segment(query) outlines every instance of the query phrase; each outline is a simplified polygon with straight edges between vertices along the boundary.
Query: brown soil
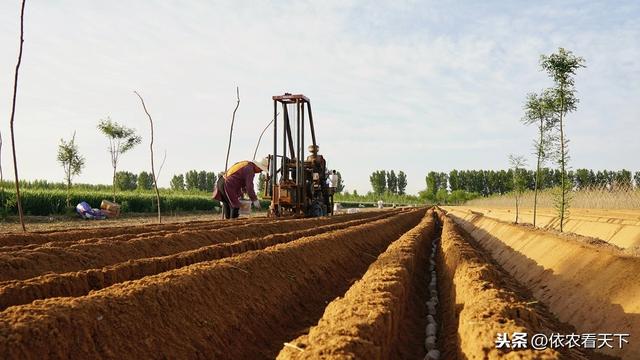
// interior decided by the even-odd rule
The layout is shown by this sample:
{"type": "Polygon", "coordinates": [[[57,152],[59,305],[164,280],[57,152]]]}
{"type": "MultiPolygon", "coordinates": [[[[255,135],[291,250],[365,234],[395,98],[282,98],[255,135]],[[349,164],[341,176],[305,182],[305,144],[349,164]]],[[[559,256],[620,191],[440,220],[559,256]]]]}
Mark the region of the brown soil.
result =
{"type": "Polygon", "coordinates": [[[345,292],[353,281],[361,277],[369,265],[392,241],[417,224],[424,214],[424,210],[400,213],[391,217],[344,229],[309,237],[215,261],[201,263],[116,285],[76,298],[55,298],[36,301],[28,305],[13,306],[0,313],[0,352],[4,357],[28,359],[59,358],[227,358],[242,359],[273,358],[284,343],[316,322],[328,302],[345,292]]]}
{"type": "Polygon", "coordinates": [[[443,357],[447,359],[558,359],[561,355],[553,350],[538,351],[526,349],[508,352],[496,349],[495,342],[498,333],[526,332],[530,335],[548,330],[543,327],[538,313],[521,295],[512,290],[504,280],[505,274],[491,264],[490,260],[466,241],[451,219],[441,216],[443,224],[441,243],[441,250],[437,256],[438,279],[442,307],[441,320],[443,327],[440,339],[443,357]]]}
{"type": "Polygon", "coordinates": [[[330,224],[350,219],[358,219],[371,217],[378,213],[365,213],[316,219],[305,219],[261,222],[257,224],[251,223],[208,230],[188,230],[170,233],[166,235],[155,235],[136,237],[129,240],[106,238],[86,240],[81,240],[74,245],[58,247],[53,243],[45,244],[35,248],[0,253],[0,281],[27,279],[49,273],[62,273],[102,267],[119,263],[124,261],[152,257],[165,256],[206,246],[279,233],[310,228],[326,224],[330,224]]]}
{"type": "Polygon", "coordinates": [[[51,274],[40,276],[26,280],[16,280],[0,283],[0,310],[16,305],[27,304],[35,300],[53,297],[74,296],[87,295],[89,291],[98,290],[122,282],[138,279],[200,262],[209,261],[239,254],[246,251],[263,249],[276,244],[289,242],[302,237],[315,235],[362,224],[391,216],[394,212],[387,212],[371,218],[339,222],[334,224],[313,227],[309,229],[269,235],[261,237],[201,247],[197,249],[166,256],[132,260],[101,268],[58,274],[51,274]]]}
{"type": "Polygon", "coordinates": [[[390,245],[388,249],[371,265],[361,280],[357,281],[346,293],[344,297],[338,298],[329,304],[317,325],[311,328],[309,332],[285,345],[280,352],[277,359],[307,359],[330,358],[359,359],[419,359],[424,357],[424,329],[426,325],[426,315],[424,309],[424,297],[426,267],[431,241],[435,233],[434,214],[430,210],[419,224],[390,245]]]}
{"type": "MultiPolygon", "coordinates": [[[[474,241],[478,244],[511,276],[530,291],[535,299],[543,304],[561,321],[575,327],[577,333],[629,333],[633,339],[634,329],[640,328],[640,282],[637,275],[640,271],[640,259],[632,256],[620,255],[618,251],[592,244],[588,244],[549,232],[535,230],[504,223],[482,216],[475,216],[468,221],[455,216],[450,217],[468,232],[474,241]]],[[[634,359],[640,356],[640,343],[631,341],[621,349],[617,348],[596,350],[605,355],[634,359]]],[[[591,351],[589,355],[595,357],[601,356],[591,351]]]]}

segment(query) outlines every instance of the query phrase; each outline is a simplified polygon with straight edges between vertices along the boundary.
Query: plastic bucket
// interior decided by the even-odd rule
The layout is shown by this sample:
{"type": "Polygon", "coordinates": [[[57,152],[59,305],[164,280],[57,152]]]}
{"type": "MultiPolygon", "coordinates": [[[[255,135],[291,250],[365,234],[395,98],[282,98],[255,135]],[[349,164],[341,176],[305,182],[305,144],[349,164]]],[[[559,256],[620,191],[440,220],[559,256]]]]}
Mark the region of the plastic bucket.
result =
{"type": "Polygon", "coordinates": [[[253,203],[249,200],[240,200],[240,204],[239,215],[242,216],[250,216],[251,214],[251,203],[253,203]]]}

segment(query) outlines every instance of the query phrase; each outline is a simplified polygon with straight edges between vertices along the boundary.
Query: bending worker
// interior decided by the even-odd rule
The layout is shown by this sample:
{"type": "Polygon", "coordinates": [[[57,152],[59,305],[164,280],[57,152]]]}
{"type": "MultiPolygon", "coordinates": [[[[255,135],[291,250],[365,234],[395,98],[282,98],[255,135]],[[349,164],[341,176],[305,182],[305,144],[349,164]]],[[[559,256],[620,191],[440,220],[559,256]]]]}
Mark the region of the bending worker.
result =
{"type": "Polygon", "coordinates": [[[243,191],[247,194],[252,202],[253,208],[259,209],[260,205],[254,189],[254,178],[256,173],[268,170],[268,160],[266,158],[258,162],[256,161],[242,161],[234,164],[224,175],[219,177],[213,192],[213,199],[220,201],[223,206],[224,219],[237,218],[239,215],[240,201],[243,191]]]}

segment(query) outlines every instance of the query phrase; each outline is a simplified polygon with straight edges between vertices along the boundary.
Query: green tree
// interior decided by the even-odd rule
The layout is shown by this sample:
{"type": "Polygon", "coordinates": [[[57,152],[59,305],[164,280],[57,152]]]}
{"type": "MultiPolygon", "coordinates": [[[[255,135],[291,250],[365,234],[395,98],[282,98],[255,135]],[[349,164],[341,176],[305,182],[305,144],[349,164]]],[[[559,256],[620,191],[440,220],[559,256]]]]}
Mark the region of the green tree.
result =
{"type": "Polygon", "coordinates": [[[116,185],[117,189],[123,191],[136,190],[137,186],[137,175],[127,171],[120,171],[116,173],[116,185]]]}
{"type": "Polygon", "coordinates": [[[198,183],[197,188],[202,191],[208,191],[207,186],[207,174],[205,170],[198,172],[198,176],[197,179],[198,179],[198,183]]]}
{"type": "Polygon", "coordinates": [[[189,170],[185,175],[185,180],[186,190],[191,191],[193,191],[198,189],[198,171],[194,170],[189,170]]]}
{"type": "Polygon", "coordinates": [[[337,177],[338,175],[338,180],[336,188],[336,193],[342,193],[345,187],[341,173],[338,170],[336,173],[337,177]]]}
{"type": "Polygon", "coordinates": [[[640,171],[636,171],[634,174],[634,180],[636,189],[640,189],[640,171]]]}
{"type": "Polygon", "coordinates": [[[216,183],[217,178],[214,172],[207,172],[206,175],[206,190],[210,192],[212,192],[216,183]]]}
{"type": "Polygon", "coordinates": [[[548,56],[542,55],[540,59],[540,64],[542,68],[554,80],[555,86],[551,89],[554,98],[553,105],[553,110],[557,119],[559,134],[558,154],[557,159],[561,174],[561,182],[559,190],[556,197],[556,206],[560,220],[560,230],[562,233],[568,210],[570,201],[569,194],[571,187],[567,177],[568,157],[568,146],[564,128],[564,122],[566,115],[576,109],[578,100],[575,96],[575,90],[574,86],[575,82],[573,78],[579,68],[585,67],[583,58],[575,56],[571,51],[568,51],[563,48],[559,48],[558,52],[548,56]]]}
{"type": "Polygon", "coordinates": [[[534,183],[534,196],[533,219],[533,226],[536,226],[538,191],[541,182],[540,173],[541,168],[548,156],[549,148],[552,142],[552,137],[549,132],[555,127],[555,121],[553,109],[554,98],[551,90],[546,90],[539,94],[528,94],[525,106],[525,115],[521,121],[526,125],[536,125],[538,132],[537,140],[534,141],[535,154],[537,158],[534,183]]]}
{"type": "Polygon", "coordinates": [[[177,191],[181,191],[185,189],[185,186],[184,175],[180,174],[178,175],[174,175],[170,182],[170,186],[172,190],[177,191]]]}
{"type": "Polygon", "coordinates": [[[632,176],[631,172],[625,169],[616,172],[615,175],[615,181],[614,179],[615,188],[624,190],[632,188],[632,176]]]}
{"type": "Polygon", "coordinates": [[[116,178],[117,166],[121,155],[129,151],[137,145],[141,143],[142,140],[140,136],[136,135],[135,130],[128,128],[113,121],[108,116],[107,119],[103,119],[99,122],[98,127],[99,131],[103,133],[108,138],[109,144],[108,148],[111,158],[111,162],[113,169],[113,201],[116,202],[116,178]]]}
{"type": "Polygon", "coordinates": [[[266,175],[263,173],[259,173],[258,178],[258,184],[257,182],[256,192],[258,195],[262,193],[266,184],[266,175]]]}
{"type": "Polygon", "coordinates": [[[431,171],[427,173],[426,182],[426,193],[432,196],[434,200],[438,189],[438,175],[435,171],[431,171]]]}
{"type": "Polygon", "coordinates": [[[397,181],[397,177],[393,169],[391,171],[386,173],[387,187],[388,191],[392,194],[397,194],[398,192],[397,181]]]}
{"type": "Polygon", "coordinates": [[[523,156],[509,155],[509,161],[513,171],[513,186],[515,198],[515,205],[516,209],[515,216],[515,223],[518,224],[519,210],[519,201],[521,196],[525,189],[526,185],[526,180],[525,175],[526,169],[523,167],[526,166],[526,162],[523,156]]]}
{"type": "Polygon", "coordinates": [[[397,179],[398,177],[397,182],[398,194],[400,195],[404,195],[405,193],[406,188],[407,184],[407,178],[405,173],[401,170],[398,174],[397,179]]]}
{"type": "Polygon", "coordinates": [[[142,190],[151,190],[153,187],[153,179],[151,174],[145,171],[142,171],[137,177],[137,189],[142,190]]]}
{"type": "Polygon", "coordinates": [[[384,193],[386,189],[386,172],[383,170],[380,170],[373,172],[370,177],[370,182],[374,193],[378,195],[383,194],[385,194],[384,193]]]}
{"type": "Polygon", "coordinates": [[[83,156],[80,155],[78,147],[75,141],[75,132],[68,142],[63,139],[60,140],[60,144],[58,146],[57,161],[62,165],[65,174],[66,188],[67,193],[66,198],[66,206],[70,208],[70,194],[72,181],[73,177],[80,174],[85,164],[85,160],[83,156]]]}

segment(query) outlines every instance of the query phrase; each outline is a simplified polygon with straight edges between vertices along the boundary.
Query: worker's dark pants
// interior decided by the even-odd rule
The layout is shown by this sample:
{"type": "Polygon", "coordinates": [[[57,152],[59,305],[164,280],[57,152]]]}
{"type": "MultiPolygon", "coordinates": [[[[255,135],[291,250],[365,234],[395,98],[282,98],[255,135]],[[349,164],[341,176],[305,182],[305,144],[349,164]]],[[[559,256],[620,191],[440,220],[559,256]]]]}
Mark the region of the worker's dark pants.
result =
{"type": "Polygon", "coordinates": [[[239,216],[239,208],[234,208],[227,202],[223,200],[222,202],[223,208],[224,219],[229,219],[238,218],[239,216]]]}

